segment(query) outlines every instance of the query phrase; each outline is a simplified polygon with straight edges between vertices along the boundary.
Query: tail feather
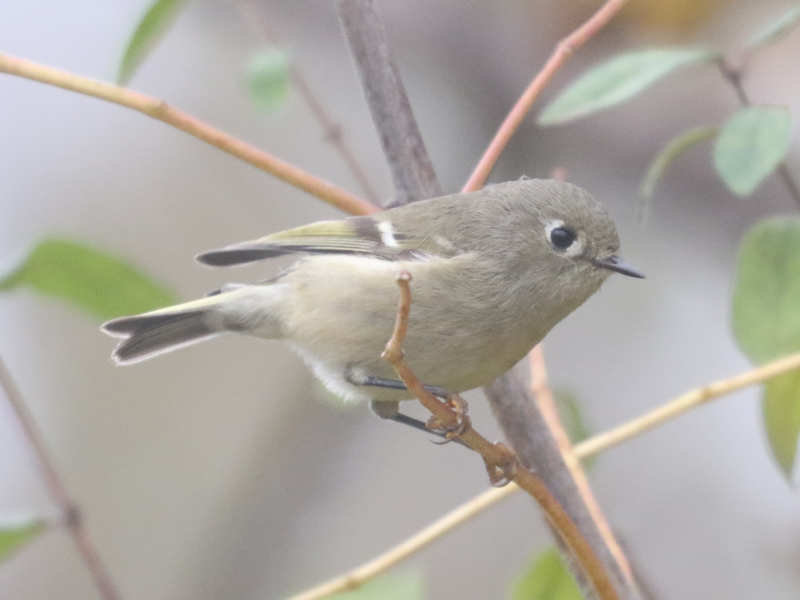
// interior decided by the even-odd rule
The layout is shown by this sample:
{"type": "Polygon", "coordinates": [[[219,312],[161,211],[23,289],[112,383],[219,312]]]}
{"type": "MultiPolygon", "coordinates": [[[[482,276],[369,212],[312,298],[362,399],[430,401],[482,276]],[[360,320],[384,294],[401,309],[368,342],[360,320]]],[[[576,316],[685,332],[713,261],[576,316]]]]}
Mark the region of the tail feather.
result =
{"type": "Polygon", "coordinates": [[[280,336],[280,321],[275,317],[276,305],[280,297],[281,286],[237,286],[229,291],[225,289],[212,296],[139,315],[118,318],[103,324],[102,329],[106,334],[123,339],[111,355],[118,364],[131,364],[201,341],[213,336],[230,331],[251,334],[267,338],[280,336]]]}
{"type": "Polygon", "coordinates": [[[210,327],[203,311],[188,311],[171,314],[142,315],[122,318],[111,321],[103,325],[103,330],[110,335],[124,338],[113,352],[112,357],[118,364],[129,364],[150,358],[163,352],[174,350],[203,340],[220,332],[210,327]]]}

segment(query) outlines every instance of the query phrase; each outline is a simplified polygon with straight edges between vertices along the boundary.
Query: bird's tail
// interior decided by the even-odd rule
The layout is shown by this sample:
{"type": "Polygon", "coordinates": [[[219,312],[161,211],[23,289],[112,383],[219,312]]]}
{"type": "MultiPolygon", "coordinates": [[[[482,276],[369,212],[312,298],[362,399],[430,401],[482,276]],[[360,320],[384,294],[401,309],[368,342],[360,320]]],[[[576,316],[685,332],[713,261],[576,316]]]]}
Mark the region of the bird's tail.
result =
{"type": "Polygon", "coordinates": [[[118,318],[104,323],[101,328],[106,334],[123,339],[112,353],[112,358],[119,364],[131,364],[196,343],[219,334],[232,331],[251,334],[267,338],[280,337],[280,325],[277,308],[281,286],[247,285],[200,299],[138,315],[118,318]]]}

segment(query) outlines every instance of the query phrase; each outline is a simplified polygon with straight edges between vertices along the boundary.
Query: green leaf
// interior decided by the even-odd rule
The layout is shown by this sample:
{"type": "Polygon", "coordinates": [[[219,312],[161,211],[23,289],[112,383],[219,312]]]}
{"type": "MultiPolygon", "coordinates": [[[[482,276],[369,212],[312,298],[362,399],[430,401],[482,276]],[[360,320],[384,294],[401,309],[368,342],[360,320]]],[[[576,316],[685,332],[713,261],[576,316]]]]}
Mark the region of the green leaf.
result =
{"type": "Polygon", "coordinates": [[[563,390],[555,390],[554,396],[558,413],[568,437],[572,444],[576,444],[588,438],[591,433],[585,422],[576,396],[571,392],[563,390]]]}
{"type": "Polygon", "coordinates": [[[717,172],[732,192],[741,196],[749,195],[780,164],[789,149],[791,138],[791,118],[787,109],[780,107],[753,106],[741,109],[728,119],[718,135],[714,148],[714,161],[717,172]]]}
{"type": "Polygon", "coordinates": [[[28,254],[21,264],[5,276],[0,275],[0,291],[26,287],[45,295],[63,299],[102,319],[106,319],[122,315],[139,313],[176,302],[173,294],[127,263],[92,247],[73,241],[49,238],[39,242],[28,254]]]}
{"type": "MultiPolygon", "coordinates": [[[[800,350],[800,217],[780,217],[762,220],[746,233],[740,247],[733,298],[732,317],[733,332],[741,348],[753,362],[760,363],[800,350]]],[[[772,451],[782,469],[789,475],[792,471],[800,427],[800,374],[791,373],[772,380],[766,384],[763,406],[765,425],[772,451]]]]}
{"type": "Polygon", "coordinates": [[[172,22],[185,0],[154,0],[137,25],[126,46],[118,68],[117,82],[122,85],[130,79],[138,67],[143,61],[172,22]]]}
{"type": "Polygon", "coordinates": [[[585,73],[563,91],[539,114],[538,121],[539,125],[552,125],[570,121],[618,104],[631,98],[665,76],[682,67],[716,58],[718,53],[702,49],[649,49],[621,54],[585,73]]]}
{"type": "Polygon", "coordinates": [[[289,60],[286,53],[278,49],[270,48],[256,53],[251,59],[247,68],[247,79],[250,96],[255,106],[262,111],[271,112],[280,106],[287,96],[289,87],[288,80],[289,60]]]}
{"type": "Polygon", "coordinates": [[[583,600],[582,594],[571,574],[565,566],[558,552],[554,549],[550,549],[538,556],[533,562],[513,584],[511,596],[512,600],[583,600]]]}
{"type": "Polygon", "coordinates": [[[697,144],[713,137],[717,134],[719,128],[712,126],[699,126],[680,133],[671,139],[659,152],[651,162],[641,183],[639,191],[641,197],[648,199],[652,197],[656,184],[673,161],[685,151],[697,144]]]}
{"type": "Polygon", "coordinates": [[[405,572],[398,574],[388,574],[369,581],[359,588],[355,590],[330,596],[332,600],[421,600],[424,596],[422,579],[418,574],[405,572]]]}
{"type": "Polygon", "coordinates": [[[800,432],[800,373],[793,372],[772,379],[766,382],[762,407],[765,426],[769,443],[774,457],[788,479],[792,478],[800,432]]]}
{"type": "Polygon", "coordinates": [[[33,518],[28,518],[21,520],[17,520],[5,521],[0,518],[0,561],[6,560],[16,551],[39,534],[45,529],[45,525],[43,521],[33,518]]]}
{"type": "Polygon", "coordinates": [[[745,48],[751,50],[773,43],[791,31],[800,21],[800,5],[795,5],[786,12],[780,17],[757,32],[746,42],[745,48]]]}

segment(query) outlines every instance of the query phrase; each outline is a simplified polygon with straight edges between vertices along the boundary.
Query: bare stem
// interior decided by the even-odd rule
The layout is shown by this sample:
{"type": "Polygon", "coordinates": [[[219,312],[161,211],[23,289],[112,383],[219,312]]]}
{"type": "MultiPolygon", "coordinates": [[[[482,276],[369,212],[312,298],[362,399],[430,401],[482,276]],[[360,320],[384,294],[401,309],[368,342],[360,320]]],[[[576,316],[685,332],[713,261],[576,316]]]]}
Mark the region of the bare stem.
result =
{"type": "MultiPolygon", "coordinates": [[[[578,459],[586,459],[633,438],[708,402],[800,368],[800,352],[782,358],[723,380],[716,381],[701,387],[693,389],[673,399],[656,409],[606,432],[593,437],[574,446],[573,453],[578,459]]],[[[295,596],[290,600],[315,600],[339,592],[359,587],[367,581],[388,570],[430,544],[516,492],[520,489],[514,482],[502,488],[490,488],[452,510],[404,541],[348,572],[295,596]]]]}
{"type": "Polygon", "coordinates": [[[560,68],[573,53],[582,46],[610,21],[628,0],[607,0],[588,20],[566,37],[559,41],[542,69],[537,73],[504,120],[461,191],[473,191],[482,187],[503,151],[542,91],[560,68]]]}
{"type": "MultiPolygon", "coordinates": [[[[741,105],[746,107],[752,104],[751,100],[744,88],[742,82],[742,72],[741,67],[734,67],[722,57],[716,61],[716,63],[720,72],[725,80],[733,89],[741,105]]],[[[800,207],[800,187],[789,170],[785,162],[782,162],[776,170],[780,180],[795,203],[800,207]]]]}
{"type": "Polygon", "coordinates": [[[540,410],[549,428],[552,432],[567,466],[589,512],[606,544],[628,579],[633,581],[634,577],[631,567],[593,493],[587,477],[570,441],[566,431],[559,417],[553,394],[549,384],[543,349],[540,343],[529,354],[531,377],[531,394],[536,400],[540,410]]]}
{"type": "Polygon", "coordinates": [[[41,469],[42,477],[53,500],[60,510],[62,517],[81,557],[92,577],[94,584],[103,600],[118,600],[120,596],[116,586],[105,566],[97,549],[91,541],[85,528],[79,508],[70,497],[52,458],[49,453],[32,416],[26,406],[19,390],[4,362],[0,358],[0,384],[28,442],[35,454],[41,469]]]}
{"type": "Polygon", "coordinates": [[[493,483],[497,483],[498,478],[505,478],[505,485],[511,480],[527,492],[542,508],[549,522],[577,560],[601,600],[619,599],[618,594],[603,564],[595,554],[591,546],[541,478],[521,464],[514,453],[502,444],[490,442],[475,430],[466,416],[465,402],[451,395],[450,402],[442,402],[427,390],[405,361],[402,348],[408,328],[411,300],[410,284],[411,276],[408,272],[402,272],[397,278],[400,294],[394,330],[382,357],[390,363],[409,391],[432,413],[434,427],[440,427],[482,456],[493,483]],[[461,412],[453,407],[461,407],[461,412]]]}
{"type": "Polygon", "coordinates": [[[33,80],[97,98],[133,109],[185,132],[333,205],[351,214],[368,214],[378,209],[374,205],[337,186],[230,135],[168,104],[164,101],[123,87],[87,78],[62,70],[5,54],[0,52],[0,72],[33,80]]]}
{"type": "MultiPolygon", "coordinates": [[[[378,200],[378,195],[365,170],[359,162],[346,140],[341,126],[333,120],[323,104],[313,91],[306,77],[296,63],[291,62],[288,72],[294,87],[301,95],[324,132],[324,139],[335,147],[353,176],[359,184],[368,200],[375,204],[378,200]]],[[[253,0],[233,0],[234,4],[242,15],[244,21],[255,29],[268,43],[274,43],[275,36],[264,15],[263,11],[257,9],[253,0]]]]}

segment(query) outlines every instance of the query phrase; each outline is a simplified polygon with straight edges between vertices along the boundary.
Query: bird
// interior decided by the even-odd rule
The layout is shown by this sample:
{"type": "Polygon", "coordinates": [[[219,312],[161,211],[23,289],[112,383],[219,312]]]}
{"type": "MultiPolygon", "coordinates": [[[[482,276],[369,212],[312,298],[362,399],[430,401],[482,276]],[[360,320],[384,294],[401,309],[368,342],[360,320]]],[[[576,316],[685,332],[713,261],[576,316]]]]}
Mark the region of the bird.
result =
{"type": "Polygon", "coordinates": [[[380,355],[392,333],[398,301],[397,274],[410,273],[413,298],[404,348],[406,361],[418,378],[433,389],[457,393],[488,384],[515,364],[557,324],[590,297],[613,272],[640,279],[644,276],[619,257],[620,242],[615,224],[601,203],[581,187],[558,180],[524,178],[490,185],[478,191],[452,194],[411,203],[364,216],[316,222],[198,254],[196,260],[205,265],[224,268],[286,255],[297,255],[296,263],[270,280],[253,284],[228,284],[202,298],[137,315],[113,319],[102,325],[103,332],[121,339],[111,355],[118,365],[133,364],[220,335],[233,333],[286,342],[301,356],[324,386],[345,402],[369,401],[374,408],[394,406],[412,396],[380,355]]]}

